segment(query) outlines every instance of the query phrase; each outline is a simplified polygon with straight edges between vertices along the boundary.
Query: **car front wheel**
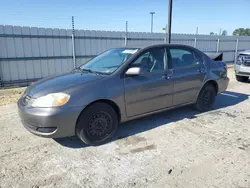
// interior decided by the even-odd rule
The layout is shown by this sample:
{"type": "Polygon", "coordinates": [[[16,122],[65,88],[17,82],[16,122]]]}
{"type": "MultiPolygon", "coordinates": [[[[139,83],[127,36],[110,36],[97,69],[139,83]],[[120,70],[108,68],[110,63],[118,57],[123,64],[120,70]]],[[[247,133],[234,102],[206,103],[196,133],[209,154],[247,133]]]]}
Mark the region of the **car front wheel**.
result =
{"type": "Polygon", "coordinates": [[[236,75],[236,80],[240,82],[246,82],[247,81],[249,77],[245,76],[240,76],[236,75]]]}
{"type": "Polygon", "coordinates": [[[118,123],[118,119],[116,111],[108,104],[99,102],[93,104],[88,107],[83,111],[78,119],[76,127],[76,133],[79,138],[85,143],[89,145],[99,145],[104,143],[111,139],[112,137],[115,133],[117,129],[118,123]]]}
{"type": "Polygon", "coordinates": [[[195,105],[195,109],[201,112],[205,112],[211,110],[212,107],[214,103],[216,95],[216,91],[213,85],[209,84],[206,84],[202,89],[200,92],[195,105]]]}

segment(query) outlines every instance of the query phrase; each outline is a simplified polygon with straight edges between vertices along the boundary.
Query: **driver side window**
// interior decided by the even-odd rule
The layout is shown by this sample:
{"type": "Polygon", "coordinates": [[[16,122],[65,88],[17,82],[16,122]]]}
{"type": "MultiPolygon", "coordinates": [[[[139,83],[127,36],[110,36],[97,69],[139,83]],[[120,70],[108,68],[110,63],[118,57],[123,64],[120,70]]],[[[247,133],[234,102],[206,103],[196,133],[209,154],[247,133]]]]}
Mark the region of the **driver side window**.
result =
{"type": "Polygon", "coordinates": [[[163,48],[153,48],[155,49],[151,49],[144,53],[139,57],[138,56],[137,60],[132,63],[130,67],[140,67],[142,72],[146,73],[147,72],[153,72],[165,70],[167,68],[167,64],[165,56],[165,49],[163,48]]]}
{"type": "Polygon", "coordinates": [[[153,59],[150,53],[151,52],[147,52],[145,53],[138,58],[133,64],[132,62],[132,66],[140,66],[143,60],[143,59],[147,58],[151,61],[153,61],[153,59]]]}

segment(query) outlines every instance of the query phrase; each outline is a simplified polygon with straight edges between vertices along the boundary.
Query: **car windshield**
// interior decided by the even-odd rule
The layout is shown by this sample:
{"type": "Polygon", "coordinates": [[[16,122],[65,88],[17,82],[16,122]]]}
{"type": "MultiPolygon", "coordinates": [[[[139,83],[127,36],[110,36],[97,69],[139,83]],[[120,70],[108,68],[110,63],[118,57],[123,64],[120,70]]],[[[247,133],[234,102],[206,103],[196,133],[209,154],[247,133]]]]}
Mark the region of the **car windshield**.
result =
{"type": "Polygon", "coordinates": [[[116,49],[111,49],[99,55],[81,66],[80,65],[80,69],[87,70],[91,72],[101,73],[106,74],[110,74],[117,70],[120,66],[134,54],[139,50],[136,48],[114,48],[116,49]]]}

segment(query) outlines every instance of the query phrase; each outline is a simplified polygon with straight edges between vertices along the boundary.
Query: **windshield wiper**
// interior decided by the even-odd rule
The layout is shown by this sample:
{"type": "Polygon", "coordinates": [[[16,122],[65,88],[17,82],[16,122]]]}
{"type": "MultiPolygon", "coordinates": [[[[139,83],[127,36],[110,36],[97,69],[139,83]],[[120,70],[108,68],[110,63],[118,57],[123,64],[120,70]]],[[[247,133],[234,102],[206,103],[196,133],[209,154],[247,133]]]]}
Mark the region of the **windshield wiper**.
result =
{"type": "Polygon", "coordinates": [[[107,73],[100,72],[96,71],[94,71],[91,69],[86,69],[78,67],[77,67],[70,72],[78,71],[85,72],[86,72],[98,75],[103,74],[103,75],[107,75],[107,73]]]}
{"type": "Polygon", "coordinates": [[[80,70],[92,73],[96,73],[90,69],[83,69],[79,68],[80,70]]]}
{"type": "Polygon", "coordinates": [[[94,71],[90,69],[82,69],[80,68],[81,71],[89,72],[90,73],[98,75],[103,73],[102,72],[94,71]]]}
{"type": "Polygon", "coordinates": [[[78,71],[80,71],[83,72],[81,71],[92,73],[97,73],[95,72],[90,69],[83,69],[79,67],[77,67],[70,72],[78,71]]]}
{"type": "Polygon", "coordinates": [[[72,70],[70,72],[78,71],[82,69],[79,67],[77,67],[72,70]]]}

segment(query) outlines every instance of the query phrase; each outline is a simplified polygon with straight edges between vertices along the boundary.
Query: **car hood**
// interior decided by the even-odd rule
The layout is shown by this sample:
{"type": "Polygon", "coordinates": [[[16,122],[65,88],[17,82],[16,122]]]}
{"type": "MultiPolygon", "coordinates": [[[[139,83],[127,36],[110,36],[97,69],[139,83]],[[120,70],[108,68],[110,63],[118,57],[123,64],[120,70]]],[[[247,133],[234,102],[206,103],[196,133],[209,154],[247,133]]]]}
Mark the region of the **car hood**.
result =
{"type": "Polygon", "coordinates": [[[60,75],[52,76],[42,79],[34,83],[27,88],[26,93],[28,95],[32,97],[33,98],[37,98],[46,95],[50,93],[63,92],[66,90],[71,89],[74,87],[76,87],[80,84],[85,84],[99,79],[103,77],[103,76],[90,73],[72,72],[68,72],[70,73],[65,73],[60,75]]]}

